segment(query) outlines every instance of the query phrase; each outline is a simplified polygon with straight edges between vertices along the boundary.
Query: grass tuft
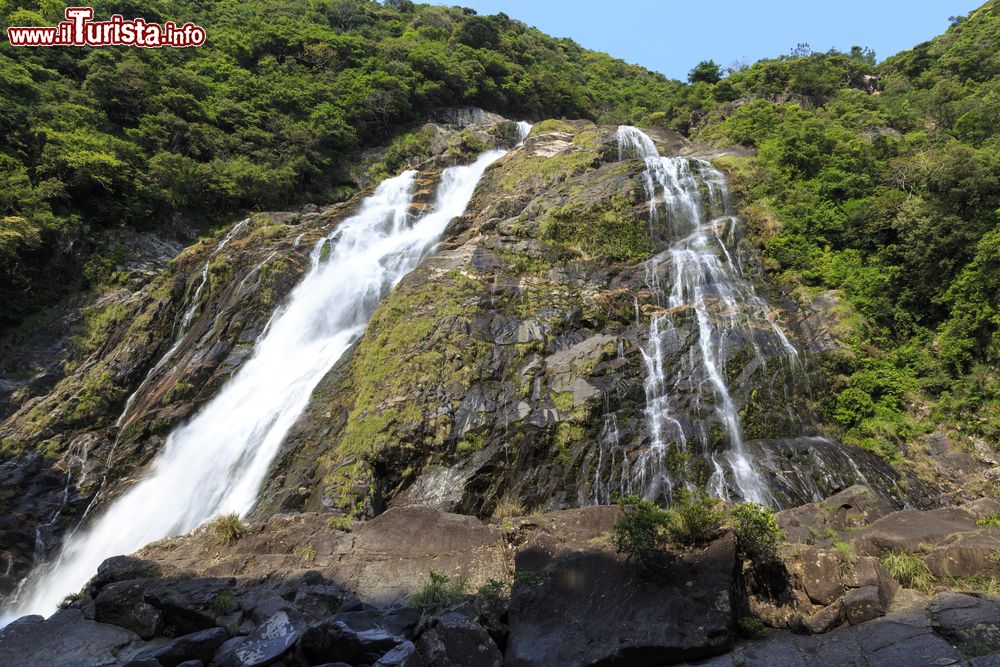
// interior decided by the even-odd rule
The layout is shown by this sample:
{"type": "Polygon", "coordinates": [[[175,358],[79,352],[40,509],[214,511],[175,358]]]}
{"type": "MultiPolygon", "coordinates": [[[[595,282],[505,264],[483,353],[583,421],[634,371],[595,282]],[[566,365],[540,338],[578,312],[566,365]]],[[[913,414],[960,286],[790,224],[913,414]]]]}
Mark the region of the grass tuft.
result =
{"type": "Polygon", "coordinates": [[[247,534],[248,530],[248,526],[242,521],[237,513],[229,513],[218,516],[209,523],[209,528],[218,540],[224,544],[229,545],[234,543],[247,534]]]}
{"type": "Polygon", "coordinates": [[[924,593],[929,593],[933,586],[935,579],[927,565],[920,557],[905,551],[891,552],[884,555],[881,562],[886,571],[903,587],[915,589],[924,593]]]}

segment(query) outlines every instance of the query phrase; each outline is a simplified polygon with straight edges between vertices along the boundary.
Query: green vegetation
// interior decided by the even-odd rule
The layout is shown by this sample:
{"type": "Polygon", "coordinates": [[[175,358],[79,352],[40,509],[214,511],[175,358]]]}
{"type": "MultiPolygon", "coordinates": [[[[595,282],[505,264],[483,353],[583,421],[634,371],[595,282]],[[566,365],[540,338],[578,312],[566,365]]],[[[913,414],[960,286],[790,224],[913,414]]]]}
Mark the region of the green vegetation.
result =
{"type": "MultiPolygon", "coordinates": [[[[543,119],[532,132],[571,132],[576,149],[543,160],[509,159],[498,186],[516,192],[529,180],[555,186],[599,162],[598,134],[592,124],[566,122],[567,118],[674,128],[697,139],[755,148],[755,156],[720,160],[733,177],[751,231],[773,280],[806,302],[834,289],[841,299],[831,306],[843,348],[822,359],[831,387],[817,396],[825,421],[845,439],[897,463],[913,438],[942,426],[957,437],[1000,443],[1000,123],[995,112],[1000,93],[1000,0],[992,0],[933,40],[879,63],[867,48],[814,53],[805,44],[782,56],[724,70],[708,59],[693,68],[685,84],[545,35],[505,15],[479,16],[469,9],[362,0],[145,3],[142,7],[114,0],[95,4],[98,18],[117,12],[156,21],[195,21],[209,31],[206,46],[188,49],[0,49],[0,326],[15,324],[74,290],[114,283],[119,262],[106,235],[115,228],[166,231],[179,219],[204,231],[244,210],[282,206],[304,199],[340,200],[373,178],[396,172],[427,152],[432,136],[419,125],[442,108],[473,104],[517,118],[543,119]],[[359,172],[362,154],[378,144],[388,148],[359,172]]],[[[358,354],[375,363],[357,370],[358,407],[375,407],[374,397],[401,395],[402,379],[425,385],[457,370],[468,381],[476,343],[435,332],[448,355],[410,349],[404,340],[426,336],[442,318],[462,317],[476,287],[455,279],[438,308],[418,302],[380,322],[379,354],[358,354]],[[409,363],[403,374],[380,371],[388,354],[409,363]]],[[[635,262],[652,252],[643,217],[623,195],[596,209],[566,191],[566,204],[537,221],[539,237],[555,249],[618,262],[635,262]]],[[[448,431],[447,417],[430,424],[407,406],[352,410],[341,454],[374,455],[414,426],[436,446],[448,431]]],[[[88,312],[71,345],[77,361],[94,351],[108,329],[131,315],[114,303],[88,312]]],[[[0,25],[51,25],[61,18],[57,4],[0,2],[0,25]]],[[[96,387],[70,407],[74,419],[91,419],[110,404],[104,387],[96,387]]],[[[515,259],[518,270],[541,275],[551,266],[548,256],[515,259]]],[[[554,435],[564,459],[581,431],[575,427],[554,435]]],[[[447,445],[468,456],[483,443],[470,437],[447,445]]],[[[471,150],[475,142],[465,136],[451,149],[471,150]]]]}
{"type": "Polygon", "coordinates": [[[749,616],[739,617],[737,624],[737,629],[740,635],[746,638],[753,638],[767,633],[768,627],[758,618],[749,616]]]}
{"type": "Polygon", "coordinates": [[[773,562],[778,556],[778,549],[783,532],[776,520],[774,509],[752,502],[743,502],[732,508],[730,515],[739,548],[744,557],[755,563],[764,563],[773,562]]]}
{"type": "Polygon", "coordinates": [[[218,516],[208,524],[209,529],[218,540],[224,544],[229,545],[234,543],[246,535],[249,527],[242,521],[237,513],[229,513],[218,516]]]}
{"type": "Polygon", "coordinates": [[[630,496],[620,501],[625,515],[614,525],[614,541],[617,552],[624,554],[646,568],[654,568],[662,564],[665,554],[664,550],[668,543],[667,529],[671,523],[671,518],[668,512],[660,508],[651,501],[643,500],[636,496],[630,496]]]}
{"type": "Polygon", "coordinates": [[[221,592],[214,597],[210,604],[211,610],[219,615],[225,615],[234,611],[238,606],[236,602],[232,591],[227,590],[221,592]]]}
{"type": "Polygon", "coordinates": [[[726,516],[719,500],[701,491],[694,492],[681,489],[674,492],[674,507],[664,510],[654,503],[631,495],[620,502],[625,516],[614,525],[614,543],[617,551],[647,568],[655,569],[666,565],[668,554],[666,547],[671,544],[681,548],[695,548],[705,546],[719,534],[726,516]]]}
{"type": "Polygon", "coordinates": [[[901,551],[899,552],[891,552],[884,555],[881,562],[886,571],[903,587],[915,589],[928,594],[932,588],[935,580],[927,565],[920,557],[908,552],[901,551]]]}
{"type": "Polygon", "coordinates": [[[417,592],[410,597],[410,604],[414,607],[429,611],[438,611],[454,605],[462,601],[465,596],[466,580],[461,577],[453,578],[446,575],[431,571],[428,582],[417,592]]]}
{"type": "Polygon", "coordinates": [[[899,462],[901,445],[940,425],[955,428],[955,435],[1000,442],[1000,382],[996,370],[1000,357],[1000,125],[994,112],[1000,85],[994,78],[1000,67],[1000,3],[992,0],[939,37],[876,65],[873,53],[855,46],[849,53],[813,53],[803,44],[788,56],[759,62],[715,82],[692,71],[692,87],[706,89],[703,119],[692,132],[701,139],[756,147],[756,157],[726,162],[737,183],[752,232],[763,247],[766,266],[773,277],[806,301],[834,288],[842,295],[840,337],[846,349],[825,359],[832,390],[820,406],[830,423],[840,428],[844,440],[899,462]],[[739,98],[738,107],[717,104],[739,98]]]}
{"type": "Polygon", "coordinates": [[[668,530],[673,542],[681,547],[692,548],[704,546],[719,534],[726,516],[719,499],[708,494],[702,490],[690,491],[681,487],[674,492],[674,503],[670,511],[671,521],[668,530]]]}
{"type": "Polygon", "coordinates": [[[508,490],[499,500],[492,514],[493,521],[500,521],[515,517],[524,516],[526,513],[524,506],[517,494],[508,490]]]}
{"type": "Polygon", "coordinates": [[[853,570],[856,564],[857,560],[853,545],[849,542],[845,541],[834,541],[832,545],[839,555],[841,563],[841,569],[846,572],[853,570]]]}
{"type": "Polygon", "coordinates": [[[506,609],[509,599],[511,588],[509,585],[496,579],[491,578],[476,591],[476,598],[482,608],[489,612],[499,616],[506,609]]]}
{"type": "MultiPolygon", "coordinates": [[[[95,18],[104,20],[114,13],[156,21],[194,22],[207,28],[206,45],[185,49],[143,49],[1,48],[0,62],[0,324],[12,324],[68,292],[104,280],[115,267],[102,259],[102,230],[122,226],[145,230],[166,227],[177,214],[202,228],[241,210],[283,206],[301,199],[340,199],[358,186],[351,168],[363,151],[405,133],[372,169],[371,177],[394,172],[425,149],[428,136],[412,129],[439,109],[472,104],[516,118],[590,118],[606,122],[637,121],[654,113],[673,118],[671,105],[684,84],[581,47],[569,40],[552,38],[504,15],[478,16],[470,9],[367,0],[206,2],[154,0],[140,5],[114,0],[94,2],[95,18]],[[97,254],[74,252],[82,244],[97,254]]],[[[20,3],[0,3],[0,28],[16,25],[53,25],[63,18],[63,5],[31,0],[20,3]]]]}
{"type": "Polygon", "coordinates": [[[345,532],[351,532],[353,529],[353,519],[348,516],[337,515],[329,518],[325,524],[327,529],[345,532]]]}
{"type": "Polygon", "coordinates": [[[1000,528],[1000,512],[996,512],[985,516],[976,521],[977,525],[981,527],[994,528],[1000,528]]]}

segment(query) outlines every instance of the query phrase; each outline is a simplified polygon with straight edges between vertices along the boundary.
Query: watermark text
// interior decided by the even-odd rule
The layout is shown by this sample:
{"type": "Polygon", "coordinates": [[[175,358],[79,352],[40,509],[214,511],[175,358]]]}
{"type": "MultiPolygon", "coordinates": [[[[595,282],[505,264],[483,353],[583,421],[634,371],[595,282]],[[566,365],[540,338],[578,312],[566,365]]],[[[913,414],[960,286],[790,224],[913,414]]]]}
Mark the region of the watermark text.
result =
{"type": "Polygon", "coordinates": [[[179,26],[172,22],[162,24],[148,23],[142,18],[126,20],[120,15],[112,15],[108,21],[93,21],[94,11],[92,7],[69,7],[64,10],[66,20],[52,27],[9,27],[6,33],[12,46],[132,46],[148,48],[201,46],[205,41],[206,33],[203,28],[189,22],[179,26]]]}

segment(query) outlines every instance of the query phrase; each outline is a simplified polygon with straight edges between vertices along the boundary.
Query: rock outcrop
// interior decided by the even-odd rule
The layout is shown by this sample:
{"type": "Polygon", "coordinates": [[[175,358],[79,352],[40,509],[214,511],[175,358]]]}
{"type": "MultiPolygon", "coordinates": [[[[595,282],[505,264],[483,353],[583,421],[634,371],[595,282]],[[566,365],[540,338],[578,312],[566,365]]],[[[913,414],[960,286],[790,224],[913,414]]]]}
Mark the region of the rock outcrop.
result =
{"type": "MultiPolygon", "coordinates": [[[[8,332],[0,337],[0,478],[5,491],[0,500],[0,535],[3,543],[0,596],[8,593],[25,575],[30,565],[53,554],[65,532],[99,511],[133,482],[162,447],[169,432],[195,414],[247,360],[280,303],[302,277],[317,242],[357,208],[361,197],[322,208],[310,204],[296,211],[254,214],[185,249],[147,235],[117,241],[129,259],[121,266],[122,284],[86,305],[67,306],[61,314],[33,329],[8,332]]],[[[433,126],[441,139],[437,154],[423,155],[414,207],[424,208],[442,169],[500,141],[511,143],[513,124],[493,115],[482,116],[489,126],[470,125],[468,112],[453,123],[433,126]]]]}
{"type": "MultiPolygon", "coordinates": [[[[528,508],[558,509],[611,500],[614,494],[630,492],[626,471],[650,445],[650,427],[644,413],[650,317],[663,311],[650,284],[669,276],[650,275],[648,259],[664,249],[650,225],[643,162],[621,153],[616,129],[582,121],[546,121],[536,125],[524,143],[488,169],[465,216],[452,222],[438,251],[404,279],[380,305],[358,345],[329,372],[283,446],[261,498],[258,517],[279,510],[336,510],[373,517],[388,506],[425,503],[444,510],[489,516],[503,497],[514,498],[528,508]]],[[[855,483],[869,484],[897,501],[907,496],[898,473],[873,454],[824,438],[811,419],[810,394],[822,377],[805,356],[790,366],[766,336],[749,340],[734,336],[720,351],[755,465],[781,507],[817,500],[855,483]]],[[[723,448],[727,430],[707,393],[691,392],[688,401],[675,406],[678,421],[702,426],[707,447],[723,448]]],[[[688,310],[671,314],[678,332],[662,356],[673,361],[695,353],[699,334],[694,314],[688,310]]],[[[712,472],[702,455],[674,451],[665,463],[673,475],[703,486],[712,472]]],[[[702,148],[665,129],[649,135],[662,153],[697,155],[702,148]]],[[[760,277],[754,252],[735,226],[722,232],[748,274],[760,277]]],[[[803,350],[823,348],[795,325],[807,316],[776,309],[773,318],[783,321],[803,350]]],[[[796,307],[774,295],[792,312],[796,307]]]]}

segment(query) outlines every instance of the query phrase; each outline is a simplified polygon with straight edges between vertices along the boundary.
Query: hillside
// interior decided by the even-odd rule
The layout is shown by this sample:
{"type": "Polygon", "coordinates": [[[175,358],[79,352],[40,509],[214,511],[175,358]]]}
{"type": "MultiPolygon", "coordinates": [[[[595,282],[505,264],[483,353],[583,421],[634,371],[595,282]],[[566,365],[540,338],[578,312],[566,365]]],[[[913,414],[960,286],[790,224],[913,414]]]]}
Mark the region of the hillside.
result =
{"type": "MultiPolygon", "coordinates": [[[[12,325],[71,290],[116,280],[118,258],[105,233],[112,229],[154,230],[189,241],[191,232],[232,220],[239,210],[272,208],[293,202],[338,200],[371,183],[355,170],[361,151],[385,143],[401,129],[448,107],[473,105],[521,118],[566,117],[626,121],[651,99],[663,100],[651,112],[669,104],[681,84],[563,40],[555,40],[505,16],[481,17],[459,8],[352,0],[318,3],[246,2],[96,3],[95,16],[124,15],[210,26],[211,36],[203,47],[184,49],[24,49],[4,44],[0,53],[2,105],[0,116],[4,233],[0,241],[0,324],[12,325]]],[[[26,4],[0,10],[0,29],[12,25],[53,25],[62,18],[60,7],[26,4]]],[[[426,148],[419,140],[394,146],[378,173],[387,174],[426,148]]]]}

